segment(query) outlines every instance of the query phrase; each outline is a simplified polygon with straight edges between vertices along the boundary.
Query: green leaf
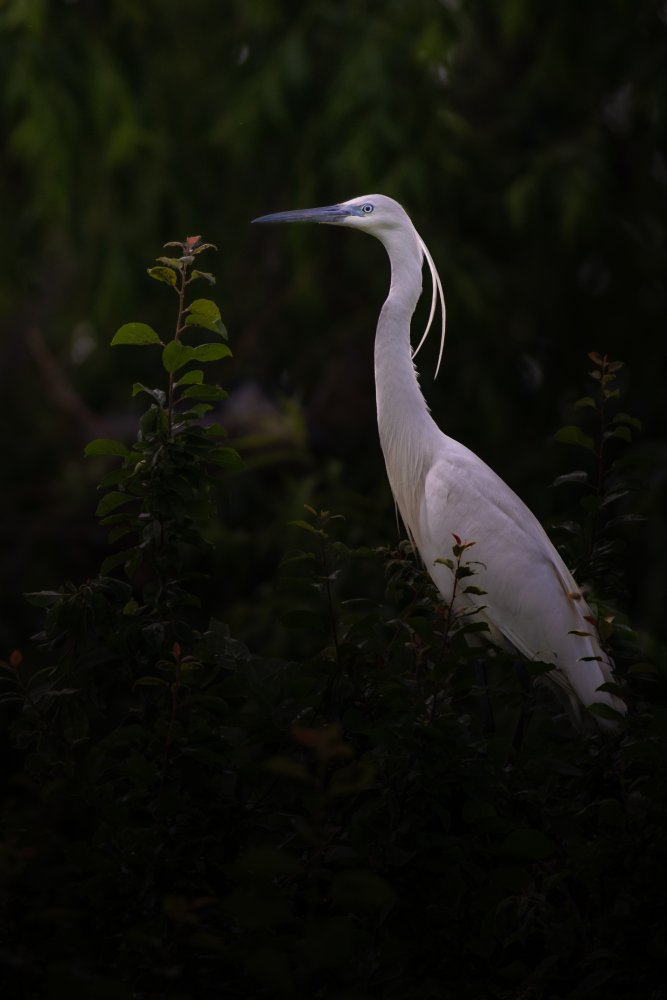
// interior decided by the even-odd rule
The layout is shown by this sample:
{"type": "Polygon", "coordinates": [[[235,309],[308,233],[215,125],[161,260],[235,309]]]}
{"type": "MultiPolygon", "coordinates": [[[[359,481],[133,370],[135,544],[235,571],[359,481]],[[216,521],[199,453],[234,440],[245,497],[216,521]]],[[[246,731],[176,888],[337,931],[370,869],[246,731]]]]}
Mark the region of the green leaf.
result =
{"type": "MultiPolygon", "coordinates": [[[[481,632],[486,632],[490,631],[488,623],[483,621],[478,621],[476,622],[466,622],[460,629],[466,633],[481,632]]],[[[481,607],[473,609],[473,613],[477,614],[485,608],[481,607]]]]}
{"type": "Polygon", "coordinates": [[[574,444],[583,447],[592,452],[596,451],[595,450],[594,440],[583,432],[577,425],[569,425],[560,428],[554,437],[556,441],[566,444],[574,444]]]}
{"type": "Polygon", "coordinates": [[[138,551],[137,547],[133,547],[113,554],[103,560],[100,571],[102,575],[106,575],[117,567],[126,563],[130,557],[135,556],[138,551]]]}
{"type": "Polygon", "coordinates": [[[200,369],[192,369],[181,377],[176,384],[177,386],[197,384],[202,384],[204,377],[204,372],[200,369]]]}
{"type": "Polygon", "coordinates": [[[327,537],[324,531],[313,526],[311,523],[301,519],[288,521],[288,525],[298,527],[311,533],[323,537],[327,537]]]}
{"type": "Polygon", "coordinates": [[[201,417],[212,410],[213,408],[212,404],[203,402],[195,405],[189,410],[182,413],[183,417],[192,416],[201,417]]]}
{"type": "Polygon", "coordinates": [[[597,702],[588,706],[588,710],[593,714],[601,718],[614,721],[621,722],[625,720],[625,717],[622,713],[618,712],[605,703],[597,702]]]}
{"type": "Polygon", "coordinates": [[[615,695],[623,699],[625,693],[619,684],[612,682],[606,682],[598,687],[596,690],[610,693],[615,695]]]}
{"type": "Polygon", "coordinates": [[[588,483],[588,473],[582,470],[578,470],[557,477],[552,484],[554,486],[571,483],[579,483],[584,484],[588,483]]]}
{"type": "Polygon", "coordinates": [[[132,524],[123,523],[125,524],[120,524],[109,532],[108,538],[109,544],[113,544],[121,538],[136,531],[136,529],[132,524]]]}
{"type": "Polygon", "coordinates": [[[87,457],[102,455],[111,455],[124,457],[129,454],[129,450],[122,442],[111,439],[100,438],[92,441],[84,448],[84,455],[87,457]]]}
{"type": "Polygon", "coordinates": [[[100,524],[106,526],[125,524],[131,523],[131,519],[136,521],[136,517],[124,511],[123,513],[111,514],[101,519],[100,524]]]}
{"type": "Polygon", "coordinates": [[[642,424],[640,420],[626,413],[621,412],[615,415],[611,421],[612,425],[621,424],[625,424],[639,431],[642,429],[642,424]]]}
{"type": "Polygon", "coordinates": [[[25,593],[25,596],[29,603],[38,607],[48,607],[63,598],[63,593],[56,591],[43,590],[45,591],[25,593]]]}
{"type": "Polygon", "coordinates": [[[165,256],[161,256],[156,259],[168,267],[172,268],[176,271],[181,271],[182,268],[180,259],[165,256]]]}
{"type": "Polygon", "coordinates": [[[162,355],[162,360],[163,366],[168,373],[173,373],[192,359],[192,353],[193,349],[177,340],[171,340],[164,348],[162,355]]]}
{"type": "Polygon", "coordinates": [[[209,299],[194,299],[190,304],[187,311],[191,314],[196,313],[207,317],[212,320],[219,320],[221,316],[219,309],[216,303],[209,299]]]}
{"type": "Polygon", "coordinates": [[[142,323],[126,323],[118,329],[111,342],[111,346],[123,345],[142,346],[162,343],[158,335],[149,325],[142,323]]]}
{"type": "Polygon", "coordinates": [[[145,440],[147,436],[156,431],[159,411],[158,407],[153,404],[141,417],[139,421],[140,435],[139,441],[145,440]]]}
{"type": "Polygon", "coordinates": [[[224,427],[218,423],[213,423],[206,428],[205,432],[208,437],[227,437],[227,432],[224,427]]]}
{"type": "Polygon", "coordinates": [[[193,252],[195,256],[209,249],[218,250],[217,246],[211,243],[206,242],[198,245],[194,248],[193,252]]]}
{"type": "Polygon", "coordinates": [[[132,393],[133,397],[143,392],[153,399],[159,406],[163,407],[166,402],[166,394],[164,391],[157,388],[152,389],[138,382],[133,384],[132,393]]]}
{"type": "Polygon", "coordinates": [[[228,345],[208,343],[190,349],[192,352],[192,360],[203,362],[209,362],[221,359],[232,355],[232,353],[228,345]]]}
{"type": "Polygon", "coordinates": [[[220,335],[223,339],[227,339],[227,332],[221,320],[220,312],[218,306],[213,301],[205,299],[196,299],[190,305],[188,311],[188,315],[185,322],[186,326],[197,326],[211,331],[220,335]]]}
{"type": "Polygon", "coordinates": [[[588,395],[577,400],[573,405],[577,408],[588,408],[597,409],[597,405],[594,399],[588,395]]]}
{"type": "Polygon", "coordinates": [[[147,269],[148,275],[157,280],[172,286],[175,287],[177,279],[175,271],[173,270],[171,266],[155,266],[147,269]]]}
{"type": "Polygon", "coordinates": [[[652,663],[639,662],[632,665],[628,668],[627,672],[631,674],[656,674],[659,672],[657,667],[652,663]]]}
{"type": "Polygon", "coordinates": [[[216,401],[226,398],[228,394],[220,387],[216,385],[192,385],[182,393],[182,398],[191,398],[206,401],[216,401]]]}
{"type": "Polygon", "coordinates": [[[315,561],[317,557],[314,553],[300,550],[291,550],[282,557],[279,565],[282,567],[291,563],[306,561],[315,561]]]}
{"type": "Polygon", "coordinates": [[[611,431],[605,432],[604,436],[605,440],[611,438],[616,438],[628,443],[632,443],[632,433],[629,427],[624,425],[618,425],[611,431]]]}
{"type": "Polygon", "coordinates": [[[215,277],[210,273],[197,270],[193,270],[190,277],[190,280],[195,280],[201,278],[207,280],[213,286],[216,282],[215,277]]]}
{"type": "Polygon", "coordinates": [[[609,492],[604,494],[601,501],[601,506],[604,507],[609,506],[617,500],[629,495],[630,491],[627,489],[620,488],[616,489],[613,489],[609,492]]]}
{"type": "Polygon", "coordinates": [[[186,327],[196,326],[217,334],[225,340],[228,340],[228,333],[221,321],[212,320],[200,314],[195,314],[187,317],[185,323],[186,327]]]}
{"type": "Polygon", "coordinates": [[[647,519],[645,515],[628,513],[630,514],[622,514],[610,519],[606,525],[607,529],[624,524],[637,524],[646,522],[647,519]]]}
{"type": "Polygon", "coordinates": [[[96,513],[97,517],[104,517],[120,506],[136,498],[130,494],[124,492],[112,491],[102,498],[97,506],[96,513]]]}

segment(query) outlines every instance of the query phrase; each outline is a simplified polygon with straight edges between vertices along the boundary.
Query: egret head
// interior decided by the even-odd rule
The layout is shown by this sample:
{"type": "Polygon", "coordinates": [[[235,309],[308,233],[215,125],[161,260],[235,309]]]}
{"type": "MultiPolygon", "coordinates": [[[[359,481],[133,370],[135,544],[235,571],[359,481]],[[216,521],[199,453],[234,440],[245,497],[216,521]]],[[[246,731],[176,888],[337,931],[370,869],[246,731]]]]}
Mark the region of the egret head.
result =
{"type": "Polygon", "coordinates": [[[254,223],[274,223],[311,222],[355,228],[373,235],[383,243],[393,262],[395,258],[416,261],[420,269],[424,258],[428,265],[432,280],[432,297],[430,313],[425,331],[413,355],[417,354],[430,331],[438,300],[441,308],[441,332],[440,349],[436,371],[437,376],[442,356],[445,332],[445,305],[441,282],[431,255],[402,206],[392,198],[378,194],[362,196],[340,203],[323,207],[274,213],[254,219],[254,223]]]}
{"type": "Polygon", "coordinates": [[[337,204],[315,208],[275,213],[252,220],[256,223],[310,222],[351,227],[361,229],[380,237],[383,233],[402,227],[413,228],[409,218],[400,204],[387,196],[375,194],[362,196],[337,204]]]}

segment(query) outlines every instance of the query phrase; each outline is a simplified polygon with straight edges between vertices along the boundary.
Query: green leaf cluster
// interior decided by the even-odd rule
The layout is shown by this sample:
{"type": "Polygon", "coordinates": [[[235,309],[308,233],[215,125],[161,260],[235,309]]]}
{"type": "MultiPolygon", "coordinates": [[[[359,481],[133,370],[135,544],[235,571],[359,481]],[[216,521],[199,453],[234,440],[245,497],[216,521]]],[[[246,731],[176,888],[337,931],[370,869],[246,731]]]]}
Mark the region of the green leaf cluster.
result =
{"type": "Polygon", "coordinates": [[[586,421],[587,432],[578,424],[564,426],[555,433],[554,440],[562,444],[583,449],[588,453],[587,467],[562,474],[555,479],[553,486],[574,485],[578,488],[581,517],[563,522],[557,527],[567,562],[575,567],[575,574],[582,582],[595,581],[597,591],[603,598],[618,597],[624,586],[619,570],[619,556],[626,550],[627,542],[623,527],[644,520],[639,512],[643,490],[642,470],[635,457],[625,454],[623,448],[632,443],[634,435],[641,431],[641,423],[637,418],[617,409],[622,396],[622,387],[616,384],[624,366],[622,362],[610,360],[597,352],[590,352],[588,356],[595,366],[589,373],[595,384],[594,394],[579,398],[573,405],[586,421]]]}
{"type": "Polygon", "coordinates": [[[129,580],[142,575],[142,607],[159,617],[198,600],[185,587],[188,548],[204,545],[206,528],[215,514],[215,494],[220,467],[233,472],[242,465],[235,449],[220,446],[223,428],[204,418],[227,395],[219,385],[206,381],[204,368],[191,368],[190,364],[205,365],[232,356],[227,343],[183,343],[202,329],[227,339],[218,306],[211,300],[199,298],[187,303],[188,286],[201,275],[191,269],[195,258],[212,246],[190,236],[185,241],[167,244],[181,249],[180,258],[158,258],[164,266],[149,268],[150,276],[173,287],[177,297],[175,335],[166,344],[152,328],[142,323],[123,324],[112,339],[111,346],[162,346],[162,366],[168,378],[164,388],[152,388],[135,382],[132,395],[145,394],[152,402],[139,420],[139,433],[132,447],[110,439],[95,439],[84,449],[87,456],[115,456],[122,459],[120,468],[105,475],[100,484],[103,494],[95,512],[109,531],[109,541],[124,545],[102,562],[101,573],[106,576],[120,566],[129,580]]]}

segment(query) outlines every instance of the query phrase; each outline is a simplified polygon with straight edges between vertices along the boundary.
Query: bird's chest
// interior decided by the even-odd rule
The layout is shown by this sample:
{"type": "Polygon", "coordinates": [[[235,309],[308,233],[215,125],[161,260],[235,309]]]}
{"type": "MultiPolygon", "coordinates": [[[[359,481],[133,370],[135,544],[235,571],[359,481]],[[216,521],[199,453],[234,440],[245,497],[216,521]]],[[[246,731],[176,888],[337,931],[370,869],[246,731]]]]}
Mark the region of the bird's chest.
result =
{"type": "Polygon", "coordinates": [[[403,520],[418,548],[422,550],[421,525],[423,517],[425,482],[429,466],[429,454],[424,442],[419,436],[415,434],[415,429],[405,422],[391,421],[384,425],[379,424],[380,438],[389,483],[403,520]]]}

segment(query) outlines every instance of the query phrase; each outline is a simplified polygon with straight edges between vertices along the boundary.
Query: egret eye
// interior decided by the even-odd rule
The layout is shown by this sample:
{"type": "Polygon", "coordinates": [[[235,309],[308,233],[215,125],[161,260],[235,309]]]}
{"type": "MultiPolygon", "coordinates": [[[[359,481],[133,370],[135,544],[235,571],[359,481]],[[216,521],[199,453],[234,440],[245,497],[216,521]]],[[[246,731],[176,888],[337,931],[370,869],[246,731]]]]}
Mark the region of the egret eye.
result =
{"type": "Polygon", "coordinates": [[[365,214],[370,214],[374,211],[374,207],[371,203],[367,203],[361,206],[361,212],[365,214]]]}

